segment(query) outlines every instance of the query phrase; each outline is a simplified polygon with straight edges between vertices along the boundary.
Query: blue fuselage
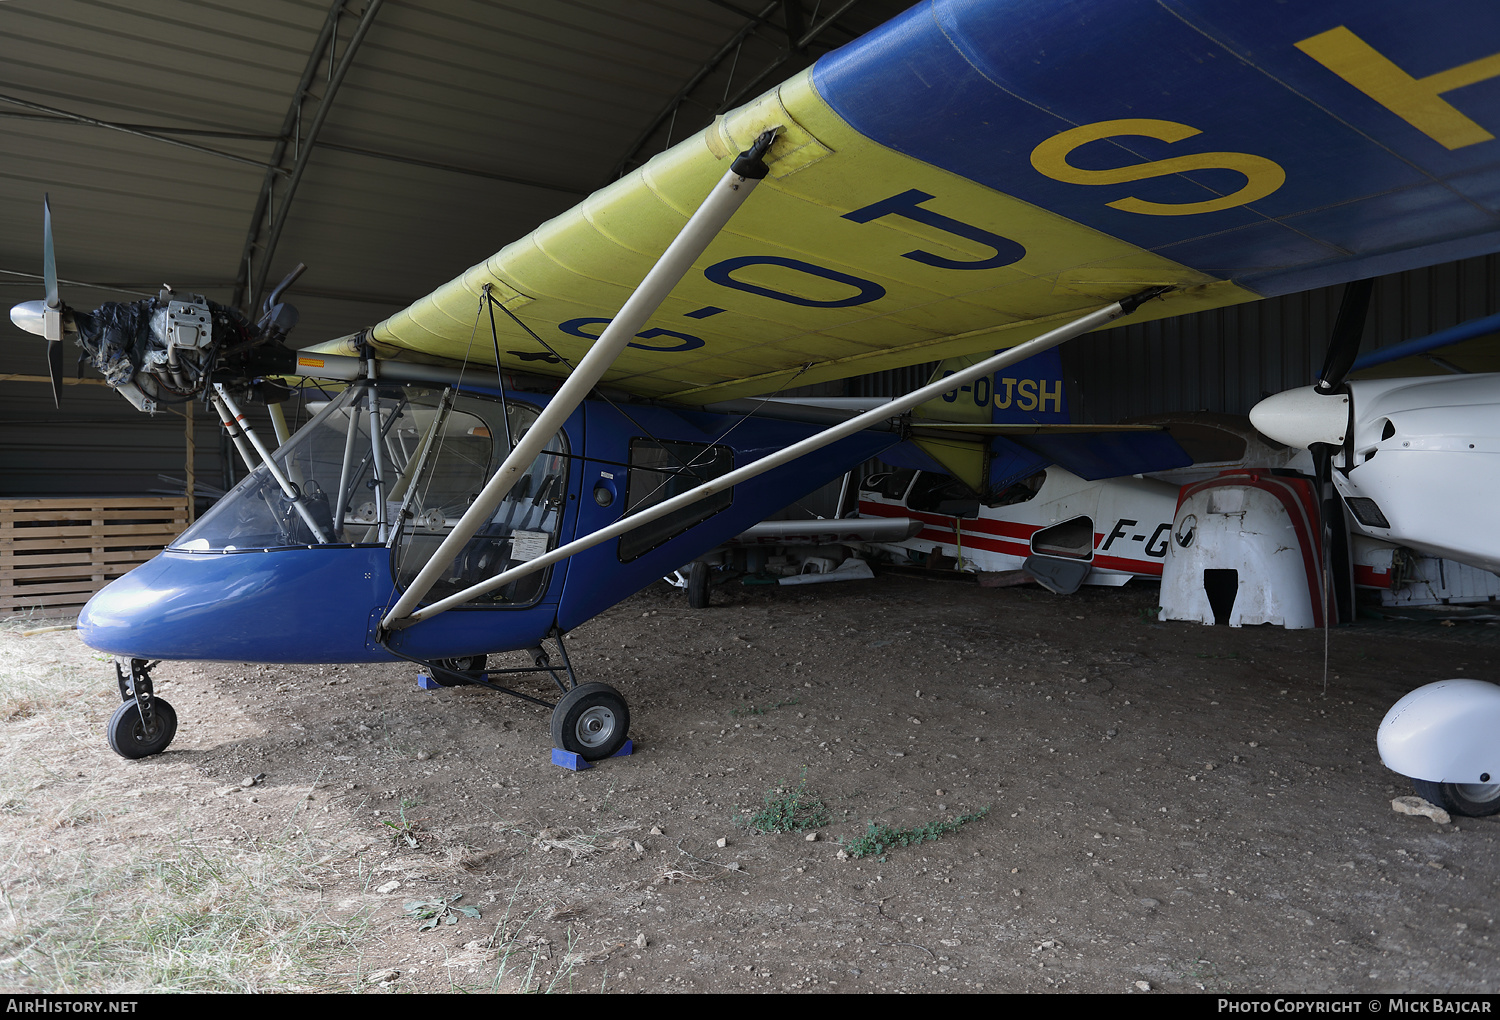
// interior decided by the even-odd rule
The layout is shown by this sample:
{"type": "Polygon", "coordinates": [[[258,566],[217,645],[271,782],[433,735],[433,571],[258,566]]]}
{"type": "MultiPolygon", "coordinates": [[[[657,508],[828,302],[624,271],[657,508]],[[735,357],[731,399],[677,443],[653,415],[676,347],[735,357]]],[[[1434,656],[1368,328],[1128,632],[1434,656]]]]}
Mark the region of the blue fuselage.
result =
{"type": "MultiPolygon", "coordinates": [[[[400,655],[426,660],[533,647],[549,634],[566,632],[897,441],[895,435],[861,433],[735,487],[703,509],[595,546],[549,568],[531,586],[468,604],[380,638],[376,625],[506,451],[516,422],[547,401],[534,395],[510,396],[506,412],[486,390],[466,391],[453,411],[383,386],[373,420],[356,394],[321,414],[276,453],[285,474],[301,479],[300,489],[320,495],[337,541],[312,542],[262,467],[165,551],[101,590],[86,606],[78,622],[84,642],[101,651],[142,659],[320,663],[392,661],[400,655]],[[388,531],[374,524],[382,499],[390,505],[388,531]]],[[[814,425],[648,407],[630,407],[628,419],[612,406],[588,401],[573,414],[534,472],[535,486],[520,484],[447,573],[454,591],[536,554],[613,523],[626,512],[699,483],[706,472],[742,466],[813,434],[814,425]]]]}

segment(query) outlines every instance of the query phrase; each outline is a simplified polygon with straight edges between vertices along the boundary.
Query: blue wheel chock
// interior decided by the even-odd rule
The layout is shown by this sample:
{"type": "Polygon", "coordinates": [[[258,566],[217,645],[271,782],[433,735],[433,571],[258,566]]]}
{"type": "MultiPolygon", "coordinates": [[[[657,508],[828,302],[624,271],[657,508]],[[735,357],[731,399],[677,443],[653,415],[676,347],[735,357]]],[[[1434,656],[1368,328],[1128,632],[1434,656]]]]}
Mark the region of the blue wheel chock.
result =
{"type": "MultiPolygon", "coordinates": [[[[551,763],[573,771],[582,771],[593,767],[593,763],[585,760],[575,753],[554,747],[551,751],[551,763]]],[[[627,756],[633,754],[633,740],[627,739],[623,746],[612,757],[627,756]]]]}

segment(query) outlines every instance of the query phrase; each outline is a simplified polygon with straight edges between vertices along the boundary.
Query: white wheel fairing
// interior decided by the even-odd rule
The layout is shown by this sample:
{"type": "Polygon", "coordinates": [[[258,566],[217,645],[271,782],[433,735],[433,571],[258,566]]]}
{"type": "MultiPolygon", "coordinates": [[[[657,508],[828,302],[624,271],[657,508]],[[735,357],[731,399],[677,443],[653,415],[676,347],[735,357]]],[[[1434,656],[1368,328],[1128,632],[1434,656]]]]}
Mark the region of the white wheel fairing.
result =
{"type": "Polygon", "coordinates": [[[1389,710],[1378,728],[1377,745],[1382,762],[1391,770],[1415,779],[1460,785],[1469,798],[1484,801],[1500,794],[1500,685],[1472,679],[1452,679],[1425,685],[1404,696],[1389,710]]]}

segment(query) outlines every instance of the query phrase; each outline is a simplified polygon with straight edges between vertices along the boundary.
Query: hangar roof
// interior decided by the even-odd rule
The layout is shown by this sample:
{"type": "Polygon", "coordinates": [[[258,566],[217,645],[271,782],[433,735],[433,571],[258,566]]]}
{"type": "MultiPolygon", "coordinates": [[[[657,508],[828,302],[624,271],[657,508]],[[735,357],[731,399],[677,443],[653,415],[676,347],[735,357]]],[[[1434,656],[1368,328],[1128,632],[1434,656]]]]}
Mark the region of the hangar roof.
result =
{"type": "MultiPolygon", "coordinates": [[[[0,294],[10,303],[41,296],[42,195],[50,193],[62,296],[77,306],[128,299],[99,285],[152,295],[162,283],[250,307],[298,261],[309,265],[292,296],[303,316],[292,342],[302,346],[371,325],[703,125],[904,9],[910,0],[660,0],[259,0],[251,6],[224,0],[16,0],[0,4],[0,294]]],[[[4,337],[35,342],[5,320],[4,337]]],[[[39,342],[35,371],[46,373],[39,342]]]]}

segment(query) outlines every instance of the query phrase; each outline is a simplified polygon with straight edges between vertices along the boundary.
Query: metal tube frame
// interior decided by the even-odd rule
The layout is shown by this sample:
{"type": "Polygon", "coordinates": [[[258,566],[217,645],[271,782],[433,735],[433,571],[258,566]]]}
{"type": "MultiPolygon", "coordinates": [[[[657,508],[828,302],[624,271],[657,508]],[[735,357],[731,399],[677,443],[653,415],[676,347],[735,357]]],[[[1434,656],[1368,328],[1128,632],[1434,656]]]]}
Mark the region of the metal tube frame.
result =
{"type": "Polygon", "coordinates": [[[341,468],[340,479],[333,518],[335,527],[342,533],[344,526],[344,515],[348,507],[348,491],[351,480],[350,475],[353,462],[353,451],[357,427],[358,397],[353,397],[345,407],[339,411],[346,416],[347,424],[345,448],[341,468]]]}
{"type": "Polygon", "coordinates": [[[411,515],[409,508],[418,495],[418,485],[435,451],[439,445],[438,437],[446,422],[455,400],[455,391],[452,386],[444,389],[432,423],[423,439],[417,456],[408,461],[410,469],[407,475],[406,491],[402,496],[402,502],[387,545],[394,546],[411,515]]]}
{"type": "MultiPolygon", "coordinates": [[[[223,384],[215,383],[214,388],[214,399],[222,419],[226,415],[226,411],[231,412],[235,423],[258,452],[264,465],[277,482],[287,499],[321,544],[330,544],[331,540],[303,501],[301,492],[275,462],[271,453],[260,440],[253,428],[229,395],[223,384]]],[[[247,459],[247,465],[253,472],[255,465],[247,459]]],[[[242,457],[246,452],[241,448],[242,457]]]]}
{"type": "Polygon", "coordinates": [[[372,489],[376,497],[376,518],[378,530],[377,534],[379,543],[385,543],[388,536],[388,527],[384,478],[385,460],[383,455],[385,438],[381,427],[377,387],[371,384],[367,393],[367,404],[369,419],[369,432],[371,441],[372,475],[372,489]]]}

